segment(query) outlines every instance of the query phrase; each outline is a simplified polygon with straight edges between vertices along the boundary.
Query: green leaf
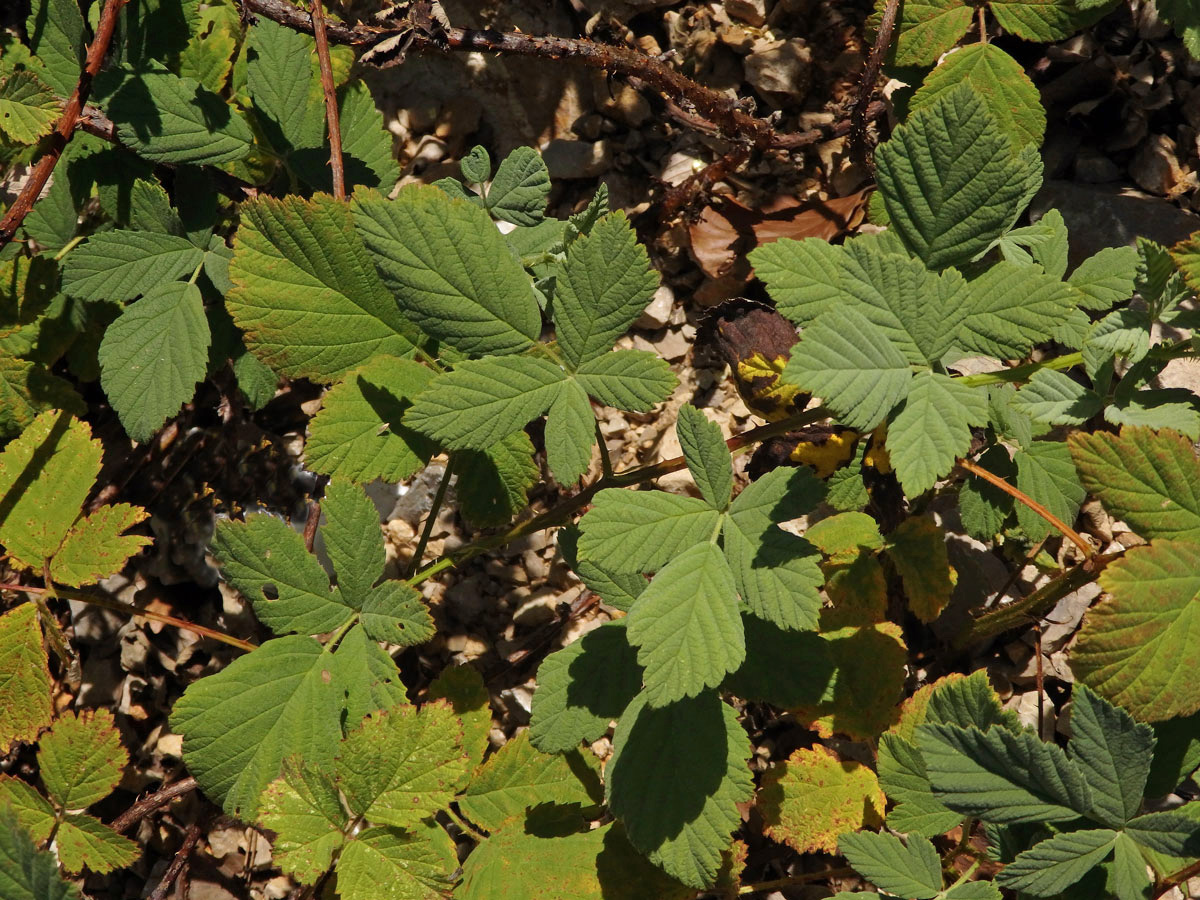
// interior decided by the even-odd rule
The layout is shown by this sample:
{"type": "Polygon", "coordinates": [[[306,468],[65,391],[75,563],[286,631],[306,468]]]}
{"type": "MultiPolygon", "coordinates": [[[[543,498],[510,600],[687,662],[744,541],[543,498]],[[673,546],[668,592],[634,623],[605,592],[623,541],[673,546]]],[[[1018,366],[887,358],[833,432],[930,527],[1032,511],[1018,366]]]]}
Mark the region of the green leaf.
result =
{"type": "Polygon", "coordinates": [[[883,203],[893,228],[909,250],[934,270],[971,261],[985,251],[1015,221],[1041,178],[1041,161],[1037,154],[1013,155],[1011,141],[972,88],[965,83],[949,91],[909,117],[876,152],[877,176],[883,203]]]}
{"type": "Polygon", "coordinates": [[[86,405],[68,382],[51,374],[45,367],[28,360],[11,357],[0,352],[0,440],[15,437],[31,425],[39,413],[54,408],[79,416],[86,414],[86,405]]]}
{"type": "Polygon", "coordinates": [[[928,699],[925,717],[921,720],[932,723],[957,725],[966,728],[973,727],[987,732],[993,725],[1000,725],[1014,731],[1021,729],[1014,713],[1005,711],[985,671],[978,670],[967,677],[947,679],[936,684],[928,699]]]}
{"type": "Polygon", "coordinates": [[[1158,721],[1200,710],[1200,694],[1186,661],[1200,624],[1200,545],[1184,541],[1159,539],[1150,545],[1136,548],[1108,566],[1100,576],[1100,585],[1109,596],[1090,609],[1069,662],[1076,677],[1111,702],[1125,707],[1143,721],[1158,721]]]}
{"type": "MultiPolygon", "coordinates": [[[[1061,520],[1069,525],[1074,522],[1086,494],[1075,473],[1066,444],[1059,442],[1035,441],[1014,453],[1014,460],[1017,466],[1016,487],[1044,506],[1061,520]]],[[[1031,540],[1039,540],[1051,531],[1053,526],[1022,503],[1016,505],[1017,520],[1031,540]]]]}
{"type": "Polygon", "coordinates": [[[432,336],[468,354],[519,352],[529,347],[540,335],[541,321],[530,280],[483,209],[465,201],[454,200],[436,187],[415,185],[403,188],[395,200],[388,201],[374,191],[358,191],[352,204],[355,226],[387,285],[396,296],[401,309],[432,336]]]}
{"type": "Polygon", "coordinates": [[[130,306],[106,329],[98,351],[101,373],[101,385],[130,437],[138,441],[147,441],[193,397],[197,386],[206,375],[211,336],[200,289],[193,283],[169,282],[148,290],[142,298],[130,306]]]}
{"type": "Polygon", "coordinates": [[[6,711],[0,721],[0,750],[7,752],[14,742],[31,742],[52,719],[48,665],[36,605],[31,601],[18,605],[0,616],[0,670],[7,674],[0,682],[0,707],[6,711]]]}
{"type": "Polygon", "coordinates": [[[877,764],[879,785],[894,805],[887,817],[887,823],[894,831],[931,837],[940,835],[961,823],[963,816],[947,807],[932,793],[924,760],[915,744],[895,734],[885,733],[880,737],[877,764]]]}
{"type": "Polygon", "coordinates": [[[436,900],[445,896],[452,882],[451,876],[458,865],[454,842],[438,825],[422,822],[414,831],[387,827],[374,827],[363,830],[347,845],[338,861],[337,872],[338,895],[345,900],[436,900]]]}
{"type": "Polygon", "coordinates": [[[854,869],[880,889],[889,893],[921,900],[927,900],[940,893],[942,886],[941,863],[936,849],[927,839],[910,835],[906,846],[897,836],[885,833],[860,832],[840,835],[837,848],[854,869]]]}
{"type": "Polygon", "coordinates": [[[476,145],[461,159],[459,164],[464,180],[470,184],[482,184],[488,180],[492,170],[491,158],[486,148],[481,145],[476,145]]]}
{"type": "Polygon", "coordinates": [[[1155,740],[1153,732],[1148,725],[1136,723],[1127,712],[1106,702],[1085,685],[1081,685],[1072,693],[1071,738],[1068,750],[1091,789],[1094,804],[1089,815],[1098,822],[1112,828],[1120,828],[1138,813],[1149,772],[1155,740]]]}
{"type": "Polygon", "coordinates": [[[328,576],[315,557],[305,549],[303,538],[286,523],[268,514],[255,514],[241,522],[227,519],[218,521],[212,541],[213,553],[226,579],[251,602],[260,621],[277,634],[292,632],[303,634],[317,634],[330,631],[347,621],[352,612],[351,605],[337,588],[331,589],[328,576]]]}
{"type": "Polygon", "coordinates": [[[1189,53],[1195,58],[1200,56],[1200,23],[1197,19],[1194,7],[1186,0],[1156,0],[1156,8],[1159,15],[1173,26],[1176,34],[1181,38],[1189,53]]]}
{"type": "Polygon", "coordinates": [[[52,804],[33,786],[13,776],[0,775],[0,809],[9,808],[15,813],[18,825],[37,843],[43,842],[51,835],[59,816],[52,804]]]}
{"type": "Polygon", "coordinates": [[[548,411],[545,433],[547,461],[552,472],[561,485],[575,483],[587,470],[596,438],[595,433],[596,420],[587,393],[573,378],[556,385],[557,393],[548,411]]]}
{"type": "MultiPolygon", "coordinates": [[[[385,127],[382,114],[365,82],[356,80],[348,83],[339,91],[340,115],[348,192],[359,185],[390,190],[401,174],[392,149],[392,137],[385,127]]],[[[327,183],[332,190],[332,172],[323,162],[320,183],[316,186],[324,191],[327,183]]]]}
{"type": "Polygon", "coordinates": [[[1103,16],[1109,10],[1102,5],[1089,9],[1085,9],[1068,0],[989,0],[988,6],[1000,26],[1009,32],[1025,40],[1042,42],[1063,40],[1103,16]]]}
{"type": "Polygon", "coordinates": [[[242,117],[218,95],[203,88],[197,81],[164,72],[150,72],[124,73],[126,77],[108,102],[106,110],[116,126],[116,132],[120,142],[151,162],[160,163],[213,165],[243,159],[249,154],[253,144],[253,133],[242,117]]]}
{"type": "Polygon", "coordinates": [[[247,48],[245,77],[257,120],[270,144],[280,153],[320,144],[324,134],[324,109],[321,103],[310,103],[311,61],[315,45],[310,37],[266,19],[259,19],[249,31],[247,48]]]}
{"type": "Polygon", "coordinates": [[[852,309],[845,310],[824,315],[806,329],[799,345],[793,351],[784,371],[785,379],[805,390],[822,397],[846,425],[864,431],[872,429],[908,394],[913,374],[906,359],[893,342],[878,328],[852,309]]]}
{"type": "Polygon", "coordinates": [[[1193,858],[1200,854],[1200,824],[1191,817],[1180,812],[1158,812],[1143,815],[1129,821],[1124,830],[1136,842],[1152,850],[1169,856],[1193,858]]]}
{"type": "Polygon", "coordinates": [[[676,425],[677,435],[689,470],[704,499],[716,510],[721,511],[728,507],[732,495],[733,475],[729,451],[725,444],[720,426],[706,418],[700,410],[688,403],[679,409],[676,425]]]}
{"type": "Polygon", "coordinates": [[[241,206],[243,220],[235,238],[230,276],[236,287],[226,296],[227,309],[244,334],[247,347],[277,373],[328,382],[380,355],[410,356],[419,335],[401,315],[376,274],[367,253],[351,227],[350,212],[346,205],[326,195],[317,195],[308,201],[294,195],[281,201],[263,197],[241,206]]]}
{"type": "MultiPolygon", "coordinates": [[[[900,8],[896,26],[897,34],[893,60],[897,66],[930,65],[957,43],[972,21],[973,9],[961,0],[921,0],[921,2],[907,2],[900,8]]],[[[877,0],[876,17],[880,14],[885,5],[881,0],[877,0]]]]}
{"type": "Polygon", "coordinates": [[[1126,522],[1139,534],[1149,539],[1168,538],[1192,541],[1200,538],[1200,466],[1190,441],[1170,429],[1157,432],[1141,427],[1126,427],[1117,435],[1101,432],[1091,435],[1079,432],[1070,435],[1068,445],[1084,489],[1096,496],[1114,517],[1126,522]]]}
{"type": "Polygon", "coordinates": [[[108,796],[117,784],[128,761],[128,755],[121,744],[119,734],[115,728],[112,713],[105,709],[77,713],[67,712],[58,718],[50,731],[40,738],[38,754],[39,771],[51,799],[60,807],[70,810],[82,810],[108,796]]]}
{"type": "Polygon", "coordinates": [[[1080,425],[1097,414],[1103,405],[1102,400],[1096,392],[1085,387],[1063,372],[1050,369],[1041,369],[1014,395],[1012,403],[1035,420],[1051,425],[1080,425]]]}
{"type": "Polygon", "coordinates": [[[56,835],[55,844],[63,868],[69,872],[81,872],[86,868],[100,875],[130,865],[141,856],[141,848],[135,842],[118,834],[100,821],[90,816],[82,815],[65,815],[56,835]]]}
{"type": "Polygon", "coordinates": [[[464,735],[462,745],[468,756],[471,771],[482,762],[485,750],[489,745],[488,734],[492,726],[489,691],[477,669],[467,665],[447,666],[430,685],[426,695],[427,700],[445,699],[450,703],[456,716],[462,721],[464,735]]]}
{"type": "Polygon", "coordinates": [[[661,569],[633,606],[629,615],[628,640],[638,648],[638,662],[645,667],[646,701],[657,708],[718,685],[726,673],[736,670],[745,657],[745,646],[734,580],[724,556],[714,544],[705,542],[687,549],[661,569]]]}
{"type": "Polygon", "coordinates": [[[1148,797],[1157,798],[1174,791],[1179,784],[1200,768],[1200,713],[1186,717],[1169,719],[1154,725],[1155,742],[1154,755],[1145,792],[1148,797]]]}
{"type": "Polygon", "coordinates": [[[925,79],[910,101],[910,114],[928,106],[960,84],[967,83],[985,103],[1001,131],[1011,139],[1013,147],[1018,149],[1024,145],[1040,146],[1045,133],[1046,117],[1038,91],[1019,63],[993,43],[974,43],[949,54],[925,79]]]}
{"type": "Polygon", "coordinates": [[[777,241],[758,245],[747,255],[755,268],[755,275],[764,282],[780,313],[799,325],[806,325],[822,313],[856,299],[842,287],[842,278],[849,260],[844,249],[817,238],[798,240],[783,238],[777,241]]]}
{"type": "Polygon", "coordinates": [[[435,374],[429,368],[408,360],[378,355],[350,373],[323,396],[321,408],[309,422],[309,434],[304,449],[306,466],[313,471],[362,483],[378,479],[391,482],[406,481],[428,462],[436,450],[436,444],[403,424],[401,420],[415,398],[428,386],[435,374]]]}
{"type": "Polygon", "coordinates": [[[33,0],[31,12],[25,22],[30,48],[45,66],[39,75],[59,96],[69,97],[79,80],[85,58],[86,28],[76,0],[33,0]]]}
{"type": "Polygon", "coordinates": [[[679,383],[667,362],[649,351],[635,350],[616,350],[582,363],[576,371],[575,380],[593,397],[604,405],[627,411],[648,412],[657,404],[665,400],[679,383]]]}
{"type": "Polygon", "coordinates": [[[1058,834],[1021,853],[999,873],[996,880],[1005,887],[1041,897],[1055,897],[1080,879],[1103,860],[1113,848],[1118,833],[1108,829],[1093,829],[1058,834]]]}
{"type": "Polygon", "coordinates": [[[592,509],[580,521],[579,553],[582,559],[589,559],[616,573],[654,572],[694,545],[710,539],[721,516],[701,500],[659,491],[631,491],[610,488],[601,491],[594,497],[592,509]]]}
{"type": "Polygon", "coordinates": [[[456,493],[462,515],[476,527],[490,527],[507,523],[527,505],[527,492],[541,477],[541,469],[533,459],[534,448],[530,439],[524,431],[519,431],[495,443],[481,451],[457,451],[453,456],[457,472],[456,493]]]}
{"type": "Polygon", "coordinates": [[[235,11],[228,7],[212,6],[200,11],[201,27],[191,35],[187,45],[180,53],[179,74],[199,81],[204,88],[219,94],[223,92],[233,65],[232,60],[238,45],[241,34],[240,23],[235,11]]]}
{"type": "Polygon", "coordinates": [[[0,891],[7,900],[76,900],[82,896],[74,885],[63,880],[58,872],[55,856],[49,852],[39,852],[33,842],[17,822],[15,814],[7,806],[0,805],[0,891]]]}
{"type": "Polygon", "coordinates": [[[51,90],[30,70],[16,70],[0,81],[0,133],[17,144],[32,144],[49,132],[61,114],[59,102],[51,90]]]}
{"type": "Polygon", "coordinates": [[[575,368],[608,352],[646,307],[658,286],[658,276],[651,268],[646,250],[640,245],[624,213],[617,212],[600,219],[588,234],[571,243],[557,277],[554,310],[554,318],[559,348],[570,367],[575,368]]]}
{"type": "Polygon", "coordinates": [[[363,600],[361,610],[362,625],[368,636],[374,641],[384,641],[402,646],[411,646],[424,643],[434,636],[436,629],[431,615],[419,591],[402,581],[388,580],[374,588],[363,600]]]}
{"type": "Polygon", "coordinates": [[[263,789],[278,776],[284,755],[296,753],[313,767],[331,761],[341,734],[339,722],[345,692],[329,655],[313,638],[295,635],[270,640],[218,672],[190,685],[175,705],[171,718],[171,729],[183,735],[183,759],[205,793],[231,814],[251,818],[256,814],[263,789]]]}
{"type": "Polygon", "coordinates": [[[946,531],[927,515],[910,517],[897,526],[888,537],[888,551],[889,557],[903,584],[909,608],[922,622],[934,622],[950,601],[956,579],[948,558],[946,531]]]}
{"type": "Polygon", "coordinates": [[[340,786],[352,811],[376,823],[405,828],[416,827],[421,820],[447,805],[453,799],[455,786],[467,770],[468,758],[461,747],[462,725],[447,701],[426,703],[419,711],[413,706],[398,706],[368,718],[345,738],[337,762],[340,786]]]}
{"type": "Polygon", "coordinates": [[[577,557],[579,530],[574,525],[558,531],[558,546],[564,560],[586,586],[600,597],[605,604],[626,612],[649,583],[642,573],[618,573],[610,571],[591,560],[582,560],[577,557]]]}
{"type": "MultiPolygon", "coordinates": [[[[1002,531],[1014,512],[1015,500],[1011,495],[978,477],[968,473],[959,490],[959,510],[966,533],[980,540],[990,540],[1002,531]]],[[[1016,467],[1004,445],[995,444],[987,449],[977,460],[978,464],[990,472],[1010,482],[1016,477],[1016,467]]]]}
{"type": "Polygon", "coordinates": [[[1044,340],[1047,334],[1065,318],[1074,303],[1072,290],[1062,282],[1032,268],[1001,260],[969,283],[973,299],[970,313],[963,325],[961,341],[966,349],[1004,359],[1014,359],[1026,356],[1037,342],[1044,340]]]}
{"type": "MultiPolygon", "coordinates": [[[[531,147],[521,146],[513,150],[500,164],[488,190],[485,202],[490,213],[497,218],[522,226],[533,226],[542,221],[551,185],[548,169],[538,152],[531,147]]],[[[469,175],[464,167],[464,174],[471,182],[482,183],[487,178],[487,171],[479,178],[469,175]]],[[[490,170],[490,159],[485,166],[490,170]]]]}
{"type": "Polygon", "coordinates": [[[948,724],[924,724],[918,730],[918,746],[925,761],[931,784],[940,801],[961,813],[1001,823],[1053,822],[1070,820],[1086,813],[1092,805],[1091,792],[1079,769],[1056,745],[1044,743],[1030,731],[1014,732],[1001,728],[992,728],[985,732],[948,724]]]}
{"type": "MultiPolygon", "coordinates": [[[[322,511],[326,520],[320,531],[320,535],[336,576],[338,590],[346,599],[347,605],[359,608],[381,575],[386,560],[384,544],[380,528],[380,514],[364,491],[343,481],[331,481],[326,489],[322,504],[322,511]]],[[[328,593],[317,588],[316,594],[328,593]]]]}
{"type": "Polygon", "coordinates": [[[620,718],[613,740],[613,754],[606,767],[606,790],[608,806],[625,827],[631,844],[672,877],[696,889],[711,885],[717,876],[722,852],[730,846],[730,834],[741,822],[736,804],[750,800],[754,786],[746,761],[751,753],[750,743],[735,714],[713,691],[662,707],[650,707],[644,694],[635,699],[620,718]],[[688,766],[678,766],[677,760],[687,758],[688,766]]]}
{"type": "Polygon", "coordinates": [[[1192,439],[1200,439],[1200,415],[1195,406],[1195,396],[1186,388],[1172,389],[1155,389],[1136,391],[1104,409],[1104,418],[1111,424],[1149,427],[1155,429],[1173,428],[1192,439]]]}
{"type": "Polygon", "coordinates": [[[971,440],[971,427],[985,424],[987,420],[986,394],[940,373],[921,372],[914,377],[904,404],[888,426],[887,445],[889,457],[906,495],[916,497],[930,488],[953,468],[956,459],[969,451],[971,440]]]}
{"type": "Polygon", "coordinates": [[[66,257],[63,273],[63,291],[72,296],[91,301],[106,300],[128,300],[157,288],[162,289],[165,283],[192,273],[203,260],[204,252],[184,237],[140,231],[119,230],[95,234],[66,257]]]}
{"type": "Polygon", "coordinates": [[[437,376],[405,415],[405,424],[453,449],[485,449],[524,427],[527,423],[547,412],[566,388],[567,376],[560,368],[546,359],[526,356],[515,356],[467,360],[458,364],[453,371],[437,376]]]}
{"type": "Polygon", "coordinates": [[[1145,900],[1146,890],[1150,885],[1150,880],[1145,859],[1134,841],[1126,833],[1119,833],[1115,839],[1112,862],[1107,867],[1107,888],[1116,894],[1117,900],[1145,900]]]}
{"type": "Polygon", "coordinates": [[[348,816],[342,808],[335,784],[321,772],[305,766],[298,756],[284,760],[280,777],[267,786],[260,801],[258,824],[278,834],[272,845],[272,860],[285,872],[303,883],[315,883],[332,864],[334,854],[343,847],[345,836],[342,830],[348,823],[348,816]]]}
{"type": "Polygon", "coordinates": [[[333,676],[342,683],[345,695],[343,721],[349,723],[358,722],[371,713],[407,702],[406,691],[395,663],[387,652],[367,634],[361,623],[351,627],[336,647],[333,660],[333,676]]]}
{"type": "Polygon", "coordinates": [[[606,732],[610,721],[617,719],[642,686],[642,673],[636,659],[636,651],[626,639],[626,620],[617,620],[595,629],[569,645],[547,656],[538,669],[536,690],[533,697],[529,735],[534,746],[547,753],[561,753],[579,746],[581,741],[594,741],[606,732]]]}
{"type": "Polygon", "coordinates": [[[1102,248],[1102,250],[1085,260],[1067,279],[1067,283],[1078,292],[1077,304],[1085,309],[1103,312],[1133,296],[1139,257],[1137,249],[1132,247],[1102,248]]]}

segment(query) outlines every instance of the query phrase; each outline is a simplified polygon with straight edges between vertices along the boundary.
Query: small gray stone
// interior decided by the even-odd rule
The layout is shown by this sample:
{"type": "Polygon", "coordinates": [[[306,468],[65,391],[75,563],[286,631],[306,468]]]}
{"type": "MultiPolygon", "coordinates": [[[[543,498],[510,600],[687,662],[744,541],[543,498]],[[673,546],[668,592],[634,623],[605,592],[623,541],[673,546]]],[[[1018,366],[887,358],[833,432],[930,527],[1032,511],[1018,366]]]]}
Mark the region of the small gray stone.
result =
{"type": "Polygon", "coordinates": [[[634,327],[652,330],[664,327],[669,324],[675,298],[672,289],[666,285],[662,285],[656,291],[650,303],[635,322],[634,327]]]}
{"type": "Polygon", "coordinates": [[[795,38],[786,41],[760,42],[744,62],[746,81],[766,99],[779,106],[785,101],[800,101],[807,95],[811,79],[812,54],[803,39],[795,38]]]}

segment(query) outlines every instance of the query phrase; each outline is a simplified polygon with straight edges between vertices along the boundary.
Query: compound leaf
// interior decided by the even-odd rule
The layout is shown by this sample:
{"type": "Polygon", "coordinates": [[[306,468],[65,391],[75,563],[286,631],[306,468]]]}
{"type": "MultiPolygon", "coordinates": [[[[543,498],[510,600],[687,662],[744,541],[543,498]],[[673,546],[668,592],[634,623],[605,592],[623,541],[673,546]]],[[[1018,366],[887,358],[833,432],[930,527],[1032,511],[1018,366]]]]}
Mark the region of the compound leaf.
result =
{"type": "Polygon", "coordinates": [[[962,816],[944,805],[932,792],[924,760],[915,744],[896,734],[886,733],[880,736],[877,764],[879,785],[894,805],[887,815],[887,823],[894,831],[931,837],[943,834],[962,821],[962,816]]]}
{"type": "Polygon", "coordinates": [[[0,807],[0,894],[12,900],[79,900],[81,895],[77,888],[59,876],[56,859],[52,853],[38,851],[30,837],[18,823],[16,814],[5,805],[0,807]]]}
{"type": "Polygon", "coordinates": [[[1056,41],[1064,39],[1103,16],[1108,10],[1104,4],[1092,4],[1091,8],[1085,8],[1083,3],[1078,4],[1061,0],[989,0],[988,6],[1002,28],[1025,40],[1032,41],[1056,41]]]}
{"type": "Polygon", "coordinates": [[[444,897],[452,882],[451,876],[458,865],[454,842],[442,828],[429,822],[423,822],[414,829],[408,830],[389,827],[374,827],[363,830],[343,850],[337,865],[338,893],[344,900],[436,900],[444,897]]]}
{"type": "Polygon", "coordinates": [[[588,393],[604,405],[627,411],[647,412],[670,395],[679,382],[667,362],[649,351],[633,350],[618,350],[581,363],[574,378],[588,393]]]}
{"type": "Polygon", "coordinates": [[[1178,858],[1193,858],[1200,854],[1200,822],[1181,811],[1148,813],[1128,822],[1123,831],[1139,844],[1161,854],[1178,858]]]}
{"type": "MultiPolygon", "coordinates": [[[[1013,457],[1017,467],[1016,486],[1042,505],[1068,525],[1074,521],[1085,496],[1085,492],[1076,475],[1067,445],[1061,442],[1035,441],[1017,451],[1013,457]]],[[[1018,503],[1016,509],[1018,523],[1032,540],[1039,540],[1050,532],[1052,527],[1047,521],[1024,504],[1018,503]]]]}
{"type": "Polygon", "coordinates": [[[402,646],[410,646],[423,643],[433,637],[436,630],[432,617],[419,591],[405,582],[396,580],[388,580],[373,588],[363,599],[361,609],[361,621],[366,634],[374,641],[384,641],[402,646]]]}
{"type": "Polygon", "coordinates": [[[1015,407],[1022,410],[1035,420],[1050,425],[1080,425],[1100,412],[1103,402],[1100,396],[1062,372],[1049,369],[1041,369],[1035,373],[1028,383],[1016,392],[1011,401],[1015,407]]]}
{"type": "Polygon", "coordinates": [[[586,472],[591,459],[595,438],[596,420],[587,394],[582,386],[572,378],[558,384],[558,391],[548,411],[545,432],[547,462],[556,479],[563,485],[574,483],[586,472]]]}
{"type": "Polygon", "coordinates": [[[453,456],[457,473],[456,493],[463,517],[479,528],[506,524],[527,505],[527,492],[540,478],[541,470],[533,458],[534,448],[528,435],[522,430],[505,437],[481,451],[471,450],[457,451],[453,456]]]}
{"type": "Polygon", "coordinates": [[[341,805],[336,786],[327,776],[304,765],[298,757],[290,757],[284,760],[280,777],[267,786],[260,801],[258,823],[278,834],[272,845],[273,860],[284,871],[303,883],[314,883],[332,864],[333,856],[344,844],[343,828],[348,824],[348,818],[341,805]]]}
{"type": "Polygon", "coordinates": [[[10,73],[0,81],[0,132],[11,141],[20,144],[35,144],[40,137],[49,132],[61,114],[60,103],[48,86],[29,70],[17,70],[10,73]]]}
{"type": "Polygon", "coordinates": [[[937,618],[950,600],[956,579],[954,571],[949,564],[945,531],[928,516],[912,516],[896,527],[888,537],[888,549],[889,557],[901,578],[910,610],[923,622],[932,622],[937,618]]]}
{"type": "Polygon", "coordinates": [[[337,586],[347,605],[360,609],[366,597],[380,577],[386,560],[378,510],[363,490],[342,481],[331,481],[326,489],[322,505],[325,523],[321,528],[320,534],[337,580],[337,586]]]}
{"type": "Polygon", "coordinates": [[[30,48],[45,67],[39,74],[58,95],[69,98],[78,81],[84,64],[86,27],[78,5],[74,0],[40,0],[34,3],[25,24],[30,48]]]}
{"type": "Polygon", "coordinates": [[[1094,803],[1091,814],[1096,821],[1112,828],[1120,828],[1137,814],[1149,773],[1155,741],[1151,726],[1136,722],[1126,711],[1112,705],[1081,683],[1072,694],[1071,740],[1067,750],[1091,788],[1094,803]]]}
{"type": "Polygon", "coordinates": [[[1053,278],[1035,268],[1003,260],[990,267],[970,283],[972,298],[970,312],[962,326],[961,341],[966,349],[1003,359],[1017,359],[1028,354],[1036,342],[1044,340],[1047,334],[1064,320],[1072,308],[1074,300],[1071,290],[1059,279],[1053,278]]]}
{"type": "Polygon", "coordinates": [[[69,814],[64,816],[56,836],[55,843],[59,858],[66,871],[76,873],[86,868],[101,874],[131,865],[141,854],[141,849],[137,843],[115,832],[109,827],[91,816],[69,814]]]}
{"type": "Polygon", "coordinates": [[[66,712],[56,720],[51,730],[39,740],[38,761],[40,774],[51,799],[60,807],[70,810],[82,810],[104,798],[114,789],[128,761],[128,755],[121,744],[119,734],[115,728],[112,713],[105,709],[78,713],[66,712]]]}
{"type": "Polygon", "coordinates": [[[1071,274],[1067,282],[1078,294],[1077,303],[1081,308],[1097,311],[1106,311],[1117,304],[1129,299],[1135,290],[1140,252],[1135,247],[1109,247],[1101,250],[1081,263],[1071,274]]]}
{"type": "Polygon", "coordinates": [[[1118,833],[1108,829],[1091,829],[1058,834],[1020,853],[997,877],[997,881],[1008,888],[1041,897],[1055,897],[1079,880],[1104,859],[1112,849],[1118,833]]]}
{"type": "MultiPolygon", "coordinates": [[[[973,8],[960,0],[920,0],[920,2],[906,2],[900,9],[896,25],[897,36],[892,61],[897,65],[905,66],[914,65],[928,66],[935,62],[943,53],[955,45],[971,23],[973,8]]],[[[886,3],[877,0],[875,18],[881,15],[886,3]]]]}

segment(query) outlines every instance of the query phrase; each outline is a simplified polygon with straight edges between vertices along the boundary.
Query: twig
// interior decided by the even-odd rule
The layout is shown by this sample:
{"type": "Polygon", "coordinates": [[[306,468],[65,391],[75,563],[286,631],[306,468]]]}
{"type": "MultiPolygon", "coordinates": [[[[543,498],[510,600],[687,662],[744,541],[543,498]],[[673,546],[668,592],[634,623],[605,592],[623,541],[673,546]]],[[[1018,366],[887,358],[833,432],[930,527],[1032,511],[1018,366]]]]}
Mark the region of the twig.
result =
{"type": "Polygon", "coordinates": [[[141,819],[177,798],[186,795],[197,788],[197,783],[194,777],[188,776],[163,787],[157,791],[136,801],[132,806],[110,823],[110,827],[119,833],[123,833],[141,819]]]}
{"type": "Polygon", "coordinates": [[[187,866],[191,854],[194,850],[201,836],[202,829],[198,823],[192,823],[188,827],[184,840],[164,874],[158,885],[149,896],[148,900],[164,900],[182,871],[187,866]]]}
{"type": "Polygon", "coordinates": [[[979,477],[1008,494],[1040,516],[1077,546],[1086,559],[1096,552],[1081,535],[1038,502],[1000,477],[971,461],[961,458],[957,461],[959,467],[979,477]]]}
{"type": "Polygon", "coordinates": [[[447,463],[435,494],[416,548],[405,570],[404,576],[407,578],[420,563],[423,556],[437,519],[453,474],[454,460],[452,456],[447,463]]]}
{"type": "Polygon", "coordinates": [[[846,867],[841,867],[818,872],[803,873],[772,880],[744,885],[740,886],[737,892],[739,896],[752,894],[774,889],[803,884],[830,878],[849,877],[857,874],[853,869],[846,867]]]}
{"type": "Polygon", "coordinates": [[[345,200],[345,177],[338,107],[330,57],[322,0],[311,0],[312,5],[310,17],[318,57],[326,110],[329,138],[330,160],[333,194],[335,199],[345,200]]]}
{"type": "Polygon", "coordinates": [[[859,90],[859,94],[851,114],[851,145],[866,154],[866,131],[867,113],[884,58],[890,44],[899,7],[899,0],[887,0],[873,46],[867,60],[859,90]]]}
{"type": "Polygon", "coordinates": [[[305,548],[308,553],[313,553],[314,545],[321,513],[319,501],[310,501],[307,506],[307,517],[305,521],[303,536],[305,548]]]}
{"type": "Polygon", "coordinates": [[[1174,888],[1186,882],[1191,878],[1200,875],[1200,861],[1196,861],[1182,869],[1166,877],[1155,889],[1152,900],[1157,900],[1174,888]]]}
{"type": "Polygon", "coordinates": [[[25,186],[9,208],[0,224],[0,249],[10,243],[47,183],[63,151],[73,135],[83,109],[91,90],[93,80],[99,71],[111,42],[119,13],[128,0],[106,0],[94,38],[88,50],[85,66],[54,131],[50,136],[45,152],[33,169],[25,186]]]}
{"type": "Polygon", "coordinates": [[[708,189],[738,169],[750,158],[750,148],[744,145],[737,145],[731,150],[689,177],[683,182],[667,191],[660,208],[660,221],[666,222],[672,219],[699,194],[708,189]]]}

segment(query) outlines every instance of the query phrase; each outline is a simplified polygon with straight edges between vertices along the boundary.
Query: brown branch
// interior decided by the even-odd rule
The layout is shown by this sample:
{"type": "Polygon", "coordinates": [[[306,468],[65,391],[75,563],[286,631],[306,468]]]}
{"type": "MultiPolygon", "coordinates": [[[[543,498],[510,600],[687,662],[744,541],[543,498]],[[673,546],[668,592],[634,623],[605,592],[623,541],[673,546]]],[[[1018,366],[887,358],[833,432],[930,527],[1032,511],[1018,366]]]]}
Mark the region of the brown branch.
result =
{"type": "Polygon", "coordinates": [[[311,0],[312,4],[310,18],[318,57],[326,110],[329,137],[330,159],[333,193],[335,199],[345,200],[345,176],[338,106],[330,58],[328,40],[322,0],[311,0]]]}
{"type": "Polygon", "coordinates": [[[132,806],[110,823],[110,827],[119,833],[123,833],[143,818],[177,798],[186,795],[197,788],[197,783],[194,777],[188,776],[177,781],[162,787],[157,791],[136,801],[132,806]]]}
{"type": "Polygon", "coordinates": [[[867,112],[882,65],[884,57],[890,45],[899,7],[899,0],[887,0],[873,47],[868,57],[859,90],[859,94],[851,115],[851,146],[860,149],[866,157],[866,132],[867,112]]]}
{"type": "Polygon", "coordinates": [[[148,900],[165,900],[183,870],[187,867],[192,853],[201,836],[202,828],[198,823],[192,823],[188,827],[184,840],[157,886],[149,896],[148,900]]]}
{"type": "Polygon", "coordinates": [[[9,208],[0,224],[0,249],[10,243],[47,183],[63,151],[72,137],[91,89],[93,80],[99,71],[111,42],[119,13],[128,0],[106,0],[94,38],[88,50],[85,66],[75,87],[64,108],[63,114],[50,136],[45,152],[33,169],[25,186],[9,208]]]}
{"type": "Polygon", "coordinates": [[[660,220],[665,223],[672,219],[696,197],[740,168],[750,157],[750,148],[744,145],[737,145],[730,151],[706,166],[666,192],[660,208],[660,220]]]}
{"type": "Polygon", "coordinates": [[[1190,879],[1200,874],[1200,861],[1196,861],[1182,869],[1166,877],[1155,889],[1153,895],[1153,900],[1157,900],[1166,894],[1173,888],[1185,883],[1190,879]]]}

